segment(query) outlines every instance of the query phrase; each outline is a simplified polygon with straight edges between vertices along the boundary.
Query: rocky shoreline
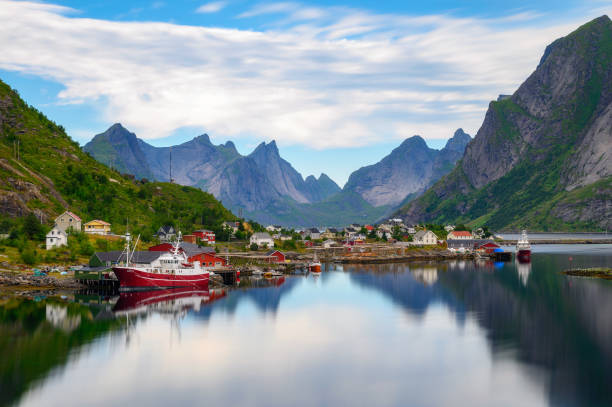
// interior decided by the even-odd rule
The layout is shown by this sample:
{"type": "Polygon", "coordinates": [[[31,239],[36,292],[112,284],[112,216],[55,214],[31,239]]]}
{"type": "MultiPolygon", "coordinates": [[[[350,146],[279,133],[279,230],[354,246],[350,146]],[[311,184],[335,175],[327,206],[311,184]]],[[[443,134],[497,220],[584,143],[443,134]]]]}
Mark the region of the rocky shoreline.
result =
{"type": "Polygon", "coordinates": [[[40,290],[69,289],[80,289],[86,288],[72,277],[65,277],[59,278],[51,276],[37,276],[31,273],[17,272],[0,272],[0,287],[26,287],[33,290],[42,289],[40,290]]]}

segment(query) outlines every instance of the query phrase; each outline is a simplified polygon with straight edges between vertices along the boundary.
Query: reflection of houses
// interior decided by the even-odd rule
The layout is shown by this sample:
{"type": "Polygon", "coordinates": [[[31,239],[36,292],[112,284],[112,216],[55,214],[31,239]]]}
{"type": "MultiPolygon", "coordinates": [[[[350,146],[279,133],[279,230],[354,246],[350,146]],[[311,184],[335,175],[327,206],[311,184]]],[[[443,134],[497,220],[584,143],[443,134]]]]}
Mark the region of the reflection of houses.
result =
{"type": "Polygon", "coordinates": [[[428,286],[432,285],[436,283],[438,279],[438,270],[434,267],[429,267],[427,268],[414,268],[416,269],[411,268],[410,270],[413,275],[417,281],[419,281],[425,285],[428,286]]]}
{"type": "Polygon", "coordinates": [[[53,326],[67,332],[72,331],[80,325],[81,321],[81,315],[69,316],[67,307],[62,306],[54,304],[46,304],[46,320],[53,326]]]}
{"type": "Polygon", "coordinates": [[[49,250],[53,248],[67,245],[67,236],[65,232],[57,227],[55,227],[47,233],[46,238],[46,250],[49,250]]]}

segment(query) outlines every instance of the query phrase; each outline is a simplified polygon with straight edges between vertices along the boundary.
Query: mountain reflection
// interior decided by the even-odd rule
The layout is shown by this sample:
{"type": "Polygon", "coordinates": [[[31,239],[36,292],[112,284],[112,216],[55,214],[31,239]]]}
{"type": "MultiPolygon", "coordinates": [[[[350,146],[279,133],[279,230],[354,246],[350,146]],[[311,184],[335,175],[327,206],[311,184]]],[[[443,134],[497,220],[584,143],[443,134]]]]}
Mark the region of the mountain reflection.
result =
{"type": "Polygon", "coordinates": [[[364,273],[367,268],[350,268],[350,278],[360,285],[378,290],[415,315],[423,314],[429,305],[435,302],[441,302],[454,312],[458,321],[463,321],[467,312],[475,316],[479,324],[487,330],[493,354],[510,350],[515,351],[521,361],[544,369],[550,376],[550,402],[555,405],[612,405],[612,395],[608,385],[612,380],[612,322],[608,319],[612,312],[612,286],[609,282],[571,278],[559,276],[558,272],[567,266],[564,262],[544,257],[531,264],[508,263],[499,268],[492,264],[470,264],[446,263],[434,269],[433,265],[383,265],[364,273]],[[483,269],[496,270],[490,273],[478,272],[483,269]]]}

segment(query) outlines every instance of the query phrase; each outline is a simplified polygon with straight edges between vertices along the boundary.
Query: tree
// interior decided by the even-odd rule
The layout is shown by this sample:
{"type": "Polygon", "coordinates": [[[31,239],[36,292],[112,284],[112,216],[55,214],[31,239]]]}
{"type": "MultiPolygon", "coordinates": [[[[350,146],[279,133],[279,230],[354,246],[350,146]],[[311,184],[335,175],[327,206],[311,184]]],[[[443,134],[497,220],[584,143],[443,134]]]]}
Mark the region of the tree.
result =
{"type": "Polygon", "coordinates": [[[23,224],[23,232],[29,239],[40,240],[44,240],[45,234],[43,228],[38,218],[34,214],[30,213],[25,218],[23,224]]]}
{"type": "Polygon", "coordinates": [[[250,246],[250,250],[253,251],[257,251],[259,248],[257,244],[256,243],[252,243],[250,246]]]}

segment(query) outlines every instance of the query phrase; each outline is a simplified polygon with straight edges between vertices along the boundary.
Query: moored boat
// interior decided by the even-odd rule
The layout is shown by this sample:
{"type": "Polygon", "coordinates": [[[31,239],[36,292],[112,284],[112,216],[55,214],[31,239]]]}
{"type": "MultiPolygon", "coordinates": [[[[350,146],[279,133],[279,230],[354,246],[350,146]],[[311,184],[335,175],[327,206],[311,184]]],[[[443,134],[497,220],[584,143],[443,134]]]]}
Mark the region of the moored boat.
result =
{"type": "Polygon", "coordinates": [[[321,271],[321,264],[318,260],[318,258],[316,252],[315,253],[313,260],[308,266],[310,272],[315,273],[320,273],[321,271]]]}
{"type": "Polygon", "coordinates": [[[146,289],[160,289],[180,287],[207,289],[208,287],[210,273],[208,269],[202,267],[198,261],[189,262],[186,254],[179,250],[181,237],[180,231],[177,240],[171,252],[161,254],[157,259],[148,264],[131,262],[134,250],[130,249],[130,234],[126,234],[126,248],[124,254],[125,262],[112,268],[120,284],[119,291],[146,289]]]}
{"type": "Polygon", "coordinates": [[[516,247],[516,254],[517,258],[521,261],[529,261],[531,253],[531,246],[528,239],[526,230],[523,230],[521,236],[517,242],[516,247]]]}

